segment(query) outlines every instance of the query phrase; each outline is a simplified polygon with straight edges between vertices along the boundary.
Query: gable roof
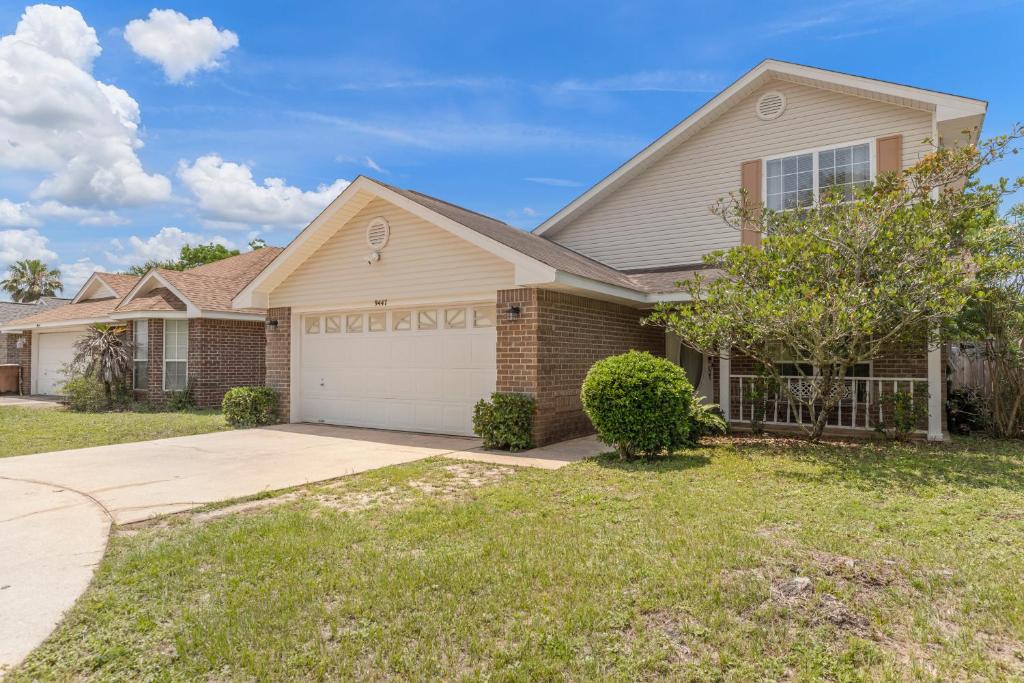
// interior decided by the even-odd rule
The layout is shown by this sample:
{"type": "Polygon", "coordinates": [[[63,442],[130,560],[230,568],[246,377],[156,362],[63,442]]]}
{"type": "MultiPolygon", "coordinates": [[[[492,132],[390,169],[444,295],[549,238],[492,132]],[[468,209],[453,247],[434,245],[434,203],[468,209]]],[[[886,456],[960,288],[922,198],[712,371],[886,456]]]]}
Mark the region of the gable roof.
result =
{"type": "Polygon", "coordinates": [[[6,329],[15,330],[40,326],[51,327],[130,319],[149,312],[160,317],[171,315],[183,316],[189,310],[192,315],[219,314],[223,317],[262,315],[262,311],[252,310],[239,311],[231,308],[231,298],[271,261],[282,249],[275,247],[264,248],[184,271],[153,269],[143,276],[98,272],[93,274],[71,302],[50,311],[23,310],[16,316],[0,319],[0,324],[6,329]],[[114,295],[78,300],[85,292],[102,292],[114,295]],[[156,287],[143,288],[155,278],[156,287]]]}
{"type": "Polygon", "coordinates": [[[559,283],[567,287],[588,288],[601,294],[622,299],[646,302],[645,293],[629,275],[556,243],[493,218],[416,191],[396,187],[365,176],[359,176],[257,276],[233,298],[234,309],[265,308],[269,305],[269,292],[293,272],[338,230],[375,198],[383,199],[515,265],[517,284],[559,283]]]}
{"type": "Polygon", "coordinates": [[[133,311],[171,311],[218,312],[222,313],[239,312],[231,307],[231,299],[272,261],[283,249],[276,247],[263,248],[182,271],[154,268],[141,278],[123,298],[114,311],[118,314],[133,311]],[[151,289],[145,287],[150,284],[155,284],[151,289]]]}
{"type": "Polygon", "coordinates": [[[533,234],[541,235],[562,225],[635,176],[687,139],[713,122],[733,105],[773,78],[887,102],[900,106],[933,111],[940,135],[945,131],[957,132],[974,124],[979,128],[988,106],[985,101],[854,75],[767,58],[745,74],[674,127],[534,229],[533,234]]]}

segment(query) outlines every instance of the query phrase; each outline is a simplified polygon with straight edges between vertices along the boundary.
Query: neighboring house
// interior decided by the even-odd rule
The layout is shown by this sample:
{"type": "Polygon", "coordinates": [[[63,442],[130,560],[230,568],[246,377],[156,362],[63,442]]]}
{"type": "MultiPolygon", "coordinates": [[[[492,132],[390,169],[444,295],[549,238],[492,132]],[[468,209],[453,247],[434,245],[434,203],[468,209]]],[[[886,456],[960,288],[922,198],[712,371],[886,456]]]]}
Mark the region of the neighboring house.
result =
{"type": "MultiPolygon", "coordinates": [[[[65,298],[46,296],[35,301],[26,303],[12,302],[0,302],[0,327],[10,321],[32,315],[41,311],[65,305],[69,300],[65,298]]],[[[17,344],[21,335],[0,333],[0,364],[16,364],[20,362],[20,352],[17,344]]]]}
{"type": "Polygon", "coordinates": [[[74,343],[92,323],[125,324],[134,343],[135,362],[132,380],[136,398],[156,404],[165,403],[169,392],[190,388],[198,406],[218,406],[226,390],[234,386],[264,383],[265,309],[240,310],[232,308],[231,301],[281,250],[267,247],[184,271],[153,269],[141,277],[99,272],[93,274],[68,305],[0,324],[0,331],[21,336],[19,356],[22,367],[22,383],[34,394],[59,394],[65,367],[74,356],[74,343]]]}
{"type": "MultiPolygon", "coordinates": [[[[779,209],[813,203],[821,186],[838,181],[849,188],[915,162],[930,150],[926,137],[946,146],[976,139],[987,107],[982,101],[772,60],[763,62],[531,233],[437,199],[360,176],[233,299],[239,310],[268,309],[266,383],[280,392],[282,415],[291,420],[470,435],[473,403],[495,390],[528,393],[536,398],[535,440],[541,444],[586,434],[592,430],[579,401],[580,384],[594,360],[633,348],[667,356],[684,366],[701,393],[724,406],[729,420],[738,424],[750,417],[743,386],[754,370],[743,358],[703,358],[660,329],[640,325],[642,315],[658,302],[687,300],[675,284],[698,273],[704,253],[740,244],[740,235],[708,212],[714,201],[744,187],[752,198],[779,209]]],[[[922,348],[898,348],[858,370],[833,426],[846,429],[871,429],[878,393],[909,387],[929,394],[928,438],[942,439],[942,353],[922,348]]],[[[791,427],[800,418],[783,407],[768,414],[768,423],[791,427]]]]}

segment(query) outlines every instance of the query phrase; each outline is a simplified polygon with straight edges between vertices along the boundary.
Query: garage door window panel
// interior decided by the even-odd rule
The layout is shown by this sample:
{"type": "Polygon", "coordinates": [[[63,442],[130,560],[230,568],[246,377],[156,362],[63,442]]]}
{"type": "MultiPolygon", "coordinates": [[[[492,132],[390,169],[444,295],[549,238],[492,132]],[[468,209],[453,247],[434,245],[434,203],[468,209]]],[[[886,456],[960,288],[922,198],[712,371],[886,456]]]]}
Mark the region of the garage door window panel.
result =
{"type": "Polygon", "coordinates": [[[433,330],[437,328],[437,310],[422,310],[417,312],[417,329],[422,330],[433,330]]]}
{"type": "Polygon", "coordinates": [[[164,390],[169,391],[182,391],[187,388],[188,320],[164,320],[164,390]]]}
{"type": "Polygon", "coordinates": [[[325,316],[325,333],[330,334],[336,334],[341,332],[341,316],[325,316]]]}
{"type": "Polygon", "coordinates": [[[405,311],[393,313],[393,322],[392,326],[394,331],[410,331],[412,328],[412,316],[411,312],[405,311]]]}
{"type": "Polygon", "coordinates": [[[445,327],[448,329],[464,329],[466,326],[466,310],[463,308],[457,308],[453,309],[445,309],[445,327]]]}
{"type": "Polygon", "coordinates": [[[496,316],[496,307],[484,306],[480,306],[473,309],[474,327],[479,328],[494,327],[496,316]]]}
{"type": "Polygon", "coordinates": [[[346,333],[361,333],[363,330],[363,314],[351,314],[346,316],[346,333]]]}
{"type": "Polygon", "coordinates": [[[387,330],[387,323],[386,312],[375,312],[368,315],[368,330],[371,332],[382,332],[387,330]]]}

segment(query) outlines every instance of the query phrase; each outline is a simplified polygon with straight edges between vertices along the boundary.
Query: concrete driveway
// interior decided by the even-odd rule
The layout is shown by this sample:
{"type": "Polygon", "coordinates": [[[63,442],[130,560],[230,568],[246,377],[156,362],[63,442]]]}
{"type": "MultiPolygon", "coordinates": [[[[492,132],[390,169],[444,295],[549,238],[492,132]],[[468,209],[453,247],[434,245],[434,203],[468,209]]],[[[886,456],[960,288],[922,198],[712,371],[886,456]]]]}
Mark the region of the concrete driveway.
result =
{"type": "Polygon", "coordinates": [[[104,551],[111,523],[126,524],[215,502],[324,480],[437,455],[471,460],[554,469],[604,450],[590,437],[513,456],[482,451],[477,439],[316,425],[296,424],[4,458],[0,460],[0,677],[5,666],[14,666],[52,631],[61,617],[85,589],[104,551]]]}

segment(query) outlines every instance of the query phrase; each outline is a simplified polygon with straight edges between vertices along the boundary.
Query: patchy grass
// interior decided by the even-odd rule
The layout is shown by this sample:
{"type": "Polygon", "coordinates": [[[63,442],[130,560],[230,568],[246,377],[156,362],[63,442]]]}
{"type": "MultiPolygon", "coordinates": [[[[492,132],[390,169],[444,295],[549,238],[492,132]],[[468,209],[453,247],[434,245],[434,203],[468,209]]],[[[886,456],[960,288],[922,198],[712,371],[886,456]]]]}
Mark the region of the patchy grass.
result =
{"type": "Polygon", "coordinates": [[[217,411],[78,413],[59,408],[27,408],[12,406],[0,406],[0,431],[3,435],[0,445],[0,457],[12,456],[92,446],[131,442],[204,433],[229,429],[221,414],[217,411]]]}
{"type": "Polygon", "coordinates": [[[706,448],[651,462],[587,461],[556,471],[522,470],[435,459],[368,472],[326,485],[215,509],[117,533],[92,585],[53,636],[10,676],[10,680],[564,680],[983,680],[1024,678],[1024,546],[1024,457],[1020,443],[967,440],[950,445],[805,445],[788,441],[722,440],[706,448]]]}

